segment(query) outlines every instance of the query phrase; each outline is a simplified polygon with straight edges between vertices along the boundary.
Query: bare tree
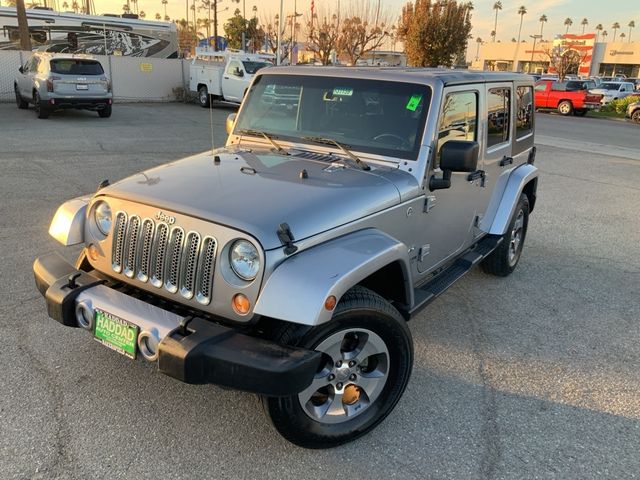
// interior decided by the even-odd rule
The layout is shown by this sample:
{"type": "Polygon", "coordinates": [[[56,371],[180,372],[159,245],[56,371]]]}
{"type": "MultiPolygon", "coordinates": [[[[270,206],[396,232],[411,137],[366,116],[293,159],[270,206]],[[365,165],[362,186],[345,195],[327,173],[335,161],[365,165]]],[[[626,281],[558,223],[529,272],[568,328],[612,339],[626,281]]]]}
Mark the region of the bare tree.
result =
{"type": "Polygon", "coordinates": [[[366,54],[380,47],[389,33],[386,29],[391,27],[390,14],[386,11],[381,11],[381,2],[360,1],[352,2],[346,12],[346,18],[340,22],[340,33],[338,41],[338,50],[349,58],[349,62],[353,65],[366,54]]]}
{"type": "Polygon", "coordinates": [[[307,26],[309,31],[308,36],[309,44],[308,48],[316,54],[323,65],[330,65],[332,52],[337,51],[338,42],[340,35],[338,24],[338,17],[337,13],[332,13],[328,11],[321,11],[312,18],[307,26]]]}
{"type": "Polygon", "coordinates": [[[282,35],[281,46],[282,50],[281,54],[281,58],[288,58],[291,42],[291,37],[287,38],[286,34],[289,29],[287,29],[285,24],[280,25],[279,15],[277,14],[268,13],[261,18],[260,23],[264,32],[265,43],[267,47],[273,54],[277,54],[278,42],[278,37],[282,35]]]}
{"type": "Polygon", "coordinates": [[[548,57],[550,66],[556,73],[560,82],[564,81],[565,77],[569,74],[578,73],[579,67],[587,59],[587,53],[581,53],[574,49],[570,46],[566,47],[559,45],[556,46],[543,48],[544,54],[548,57]]]}

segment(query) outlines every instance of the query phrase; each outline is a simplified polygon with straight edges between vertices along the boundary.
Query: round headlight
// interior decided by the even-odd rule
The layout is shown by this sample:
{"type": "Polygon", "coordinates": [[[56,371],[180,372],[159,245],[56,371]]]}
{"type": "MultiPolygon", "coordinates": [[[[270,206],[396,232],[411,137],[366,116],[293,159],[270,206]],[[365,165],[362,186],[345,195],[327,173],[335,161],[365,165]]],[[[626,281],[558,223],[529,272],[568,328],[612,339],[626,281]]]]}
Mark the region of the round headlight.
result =
{"type": "Polygon", "coordinates": [[[244,240],[237,240],[232,246],[230,250],[229,258],[231,266],[236,275],[242,279],[248,281],[254,280],[260,268],[260,260],[258,250],[251,242],[244,240]]]}
{"type": "Polygon", "coordinates": [[[108,204],[103,201],[99,201],[94,208],[94,216],[95,222],[100,232],[104,235],[108,235],[111,229],[112,221],[112,213],[110,208],[108,204]]]}

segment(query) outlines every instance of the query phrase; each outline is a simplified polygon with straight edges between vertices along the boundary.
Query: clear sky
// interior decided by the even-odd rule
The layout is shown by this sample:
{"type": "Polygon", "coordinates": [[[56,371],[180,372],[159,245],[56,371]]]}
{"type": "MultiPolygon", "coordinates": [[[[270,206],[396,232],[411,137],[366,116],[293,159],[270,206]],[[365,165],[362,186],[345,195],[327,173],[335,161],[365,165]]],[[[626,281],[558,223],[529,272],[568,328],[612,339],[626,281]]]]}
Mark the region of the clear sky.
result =
{"type": "MultiPolygon", "coordinates": [[[[503,8],[498,15],[498,40],[508,41],[517,35],[520,18],[517,12],[519,6],[524,5],[529,12],[524,16],[522,38],[529,40],[528,36],[539,32],[540,27],[539,18],[543,13],[549,18],[544,28],[545,33],[551,35],[565,32],[564,21],[567,16],[573,20],[573,26],[569,29],[569,33],[582,33],[580,22],[583,18],[587,18],[589,22],[586,32],[593,32],[593,28],[600,22],[610,34],[608,38],[612,39],[611,25],[617,21],[622,27],[617,33],[629,34],[628,23],[633,19],[638,26],[632,33],[632,39],[640,41],[640,0],[502,0],[503,8]]],[[[473,27],[472,33],[474,37],[480,36],[485,41],[490,40],[490,35],[494,22],[493,0],[474,0],[473,27]]],[[[279,11],[279,0],[245,0],[247,16],[251,16],[252,6],[257,6],[259,19],[279,11]]],[[[127,0],[93,0],[98,13],[121,13],[122,6],[127,0]]],[[[192,0],[169,0],[167,7],[168,15],[172,18],[185,18],[187,1],[191,4],[192,0]]],[[[164,14],[161,0],[139,0],[139,10],[145,10],[148,19],[153,19],[156,13],[164,14]]],[[[228,10],[221,12],[219,23],[220,27],[229,15],[238,7],[242,10],[242,0],[238,3],[233,0],[219,0],[219,11],[228,6],[228,10]]],[[[393,16],[399,16],[402,7],[406,2],[402,0],[381,0],[382,8],[389,10],[393,16]]],[[[308,15],[312,0],[297,0],[297,11],[308,15]]],[[[334,10],[337,6],[338,0],[315,0],[316,9],[329,6],[334,10]]],[[[285,15],[294,11],[294,0],[284,0],[285,15]]],[[[340,0],[342,9],[348,8],[349,4],[363,0],[340,0]]],[[[198,15],[205,16],[207,12],[201,11],[198,15]]],[[[377,0],[369,0],[374,4],[377,0]]],[[[57,0],[61,5],[63,0],[57,0]]],[[[67,0],[70,5],[72,0],[67,0]]]]}

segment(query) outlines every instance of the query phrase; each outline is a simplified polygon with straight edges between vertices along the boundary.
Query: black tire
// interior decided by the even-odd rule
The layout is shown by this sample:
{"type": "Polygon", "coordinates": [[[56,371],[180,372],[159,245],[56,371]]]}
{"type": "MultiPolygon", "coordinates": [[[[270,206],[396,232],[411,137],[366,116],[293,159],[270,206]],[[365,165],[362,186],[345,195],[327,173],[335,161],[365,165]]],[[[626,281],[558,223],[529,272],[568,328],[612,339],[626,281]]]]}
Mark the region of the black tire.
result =
{"type": "Polygon", "coordinates": [[[112,112],[112,105],[107,105],[102,109],[98,110],[98,114],[100,118],[108,118],[111,116],[112,112]]]}
{"type": "Polygon", "coordinates": [[[632,113],[631,118],[633,122],[640,124],[640,109],[637,109],[632,113]]]}
{"type": "Polygon", "coordinates": [[[22,109],[27,109],[28,107],[28,101],[25,101],[22,97],[19,91],[17,84],[14,84],[14,88],[16,100],[17,108],[22,109]]]}
{"type": "Polygon", "coordinates": [[[503,236],[503,240],[499,247],[481,262],[481,267],[485,273],[503,277],[507,276],[515,270],[521,256],[527,232],[529,213],[529,201],[527,196],[523,193],[520,197],[512,218],[510,221],[507,231],[503,236]],[[516,226],[522,214],[522,222],[518,230],[516,226]],[[516,239],[518,232],[520,236],[516,239]]]}
{"type": "Polygon", "coordinates": [[[339,354],[345,363],[341,365],[325,353],[325,361],[315,378],[328,385],[317,390],[306,403],[307,407],[323,391],[328,392],[324,404],[333,406],[331,395],[336,395],[336,388],[341,389],[345,396],[335,407],[344,413],[344,419],[341,415],[322,417],[327,419],[338,418],[338,423],[325,422],[311,416],[304,407],[298,395],[287,397],[262,397],[262,404],[273,425],[284,438],[297,445],[307,448],[330,448],[354,440],[375,428],[393,409],[401,397],[409,380],[413,363],[413,344],[411,334],[405,320],[391,304],[372,291],[358,286],[347,292],[337,306],[331,321],[313,328],[290,324],[286,324],[273,335],[282,343],[314,349],[332,338],[343,338],[339,354]],[[372,340],[379,343],[381,339],[387,352],[360,358],[358,352],[372,340]],[[375,377],[380,379],[371,402],[364,389],[354,386],[375,377]],[[348,391],[358,391],[355,403],[344,404],[348,391]],[[329,381],[340,382],[347,374],[346,370],[356,372],[347,377],[344,384],[330,385],[329,381]],[[346,350],[341,349],[347,339],[354,343],[346,350]],[[385,369],[383,376],[377,376],[377,368],[385,369]],[[370,374],[371,368],[376,368],[376,375],[370,374]]]}
{"type": "Polygon", "coordinates": [[[211,99],[206,86],[203,85],[199,87],[198,92],[198,101],[201,107],[206,108],[210,106],[211,99]]]}
{"type": "Polygon", "coordinates": [[[573,111],[575,117],[576,116],[583,117],[587,114],[588,110],[586,109],[577,109],[573,111]]]}
{"type": "Polygon", "coordinates": [[[40,96],[36,90],[33,95],[33,99],[35,110],[39,119],[47,119],[50,114],[50,110],[47,104],[41,101],[40,96]]]}
{"type": "Polygon", "coordinates": [[[573,111],[573,106],[571,102],[567,100],[562,100],[558,105],[557,109],[558,113],[564,116],[572,115],[573,111]]]}

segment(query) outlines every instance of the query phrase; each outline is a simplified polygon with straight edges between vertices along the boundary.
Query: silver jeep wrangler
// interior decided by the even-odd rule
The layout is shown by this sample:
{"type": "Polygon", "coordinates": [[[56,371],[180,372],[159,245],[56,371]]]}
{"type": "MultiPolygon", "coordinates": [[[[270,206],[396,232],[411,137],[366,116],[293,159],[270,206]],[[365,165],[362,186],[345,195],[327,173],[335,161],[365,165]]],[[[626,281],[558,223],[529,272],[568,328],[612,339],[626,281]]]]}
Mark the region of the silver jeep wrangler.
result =
{"type": "Polygon", "coordinates": [[[220,385],[259,394],[276,429],[290,442],[309,448],[332,447],[368,433],[390,413],[405,390],[413,365],[412,337],[406,322],[478,263],[488,273],[506,277],[520,260],[530,215],[535,205],[538,173],[535,164],[533,78],[517,74],[413,69],[297,68],[264,69],[256,76],[238,113],[227,120],[229,136],[226,147],[155,168],[113,184],[104,181],[94,195],[68,201],[58,209],[49,232],[64,245],[85,245],[74,266],[55,254],[38,258],[33,265],[37,287],[46,299],[48,315],[65,326],[85,328],[101,344],[131,358],[139,357],[157,364],[159,371],[187,383],[220,385]]]}

